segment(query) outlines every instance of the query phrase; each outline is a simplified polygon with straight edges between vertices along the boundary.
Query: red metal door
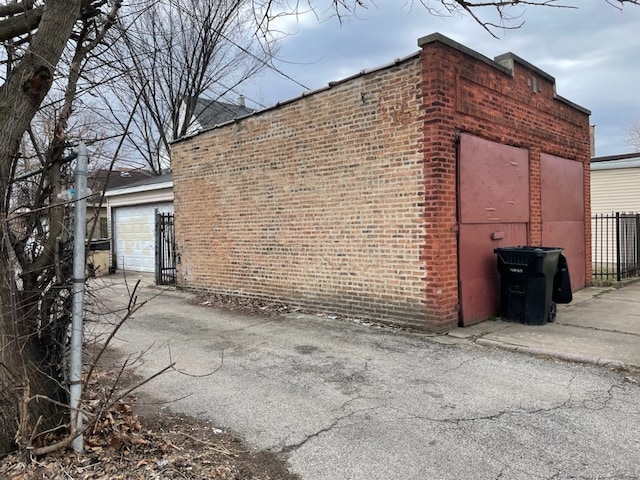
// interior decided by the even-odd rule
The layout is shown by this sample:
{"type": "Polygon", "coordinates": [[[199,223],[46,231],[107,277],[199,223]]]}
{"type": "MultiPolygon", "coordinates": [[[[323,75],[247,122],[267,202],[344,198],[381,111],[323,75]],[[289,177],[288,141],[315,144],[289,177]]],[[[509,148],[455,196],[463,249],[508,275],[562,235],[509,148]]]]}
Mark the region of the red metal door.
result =
{"type": "Polygon", "coordinates": [[[529,203],[529,161],[528,150],[500,144],[462,133],[460,140],[458,164],[458,186],[459,236],[458,252],[459,258],[459,292],[461,307],[461,321],[464,326],[482,321],[498,313],[499,305],[499,278],[494,248],[504,246],[526,245],[528,241],[529,203]]]}
{"type": "Polygon", "coordinates": [[[542,219],[542,241],[544,246],[555,246],[564,248],[564,253],[567,258],[571,280],[572,290],[582,289],[585,285],[585,272],[586,268],[585,247],[584,188],[584,166],[581,162],[546,154],[541,154],[541,197],[542,219]]]}

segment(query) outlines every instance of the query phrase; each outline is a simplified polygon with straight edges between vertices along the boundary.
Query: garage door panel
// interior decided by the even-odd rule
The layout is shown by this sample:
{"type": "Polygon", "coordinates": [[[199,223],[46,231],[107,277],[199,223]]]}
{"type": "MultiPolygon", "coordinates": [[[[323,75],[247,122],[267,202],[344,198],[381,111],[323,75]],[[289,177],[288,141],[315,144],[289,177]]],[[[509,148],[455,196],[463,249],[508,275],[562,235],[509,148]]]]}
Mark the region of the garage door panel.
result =
{"type": "Polygon", "coordinates": [[[459,246],[459,293],[462,325],[469,325],[486,319],[497,314],[499,309],[499,278],[494,248],[503,246],[524,245],[528,243],[529,201],[529,150],[501,144],[463,133],[460,139],[458,162],[458,202],[460,227],[459,246]]]}
{"type": "Polygon", "coordinates": [[[482,321],[499,313],[499,273],[497,269],[497,258],[493,252],[495,248],[508,246],[523,245],[527,243],[527,224],[462,224],[460,228],[460,272],[461,302],[463,324],[468,325],[482,321]]]}
{"type": "Polygon", "coordinates": [[[464,293],[461,300],[462,316],[466,325],[483,320],[497,313],[498,305],[497,289],[499,280],[493,248],[489,236],[481,234],[477,230],[483,230],[482,226],[474,225],[461,225],[461,233],[460,257],[461,263],[460,280],[461,288],[464,293]],[[469,241],[462,241],[462,239],[470,239],[473,235],[476,239],[471,246],[469,241]],[[481,238],[486,240],[480,243],[481,238]]]}
{"type": "Polygon", "coordinates": [[[460,214],[462,223],[520,223],[529,221],[529,167],[528,150],[500,144],[466,134],[462,134],[460,143],[459,184],[460,214]]]}
{"type": "Polygon", "coordinates": [[[561,247],[564,249],[564,254],[567,258],[571,280],[572,291],[578,290],[584,287],[586,278],[585,273],[585,260],[586,256],[585,247],[585,243],[584,222],[580,221],[550,222],[546,220],[543,224],[543,232],[542,237],[543,245],[561,247]]]}
{"type": "Polygon", "coordinates": [[[541,175],[543,191],[542,202],[542,218],[546,221],[571,221],[584,220],[584,165],[580,162],[567,159],[547,154],[541,154],[541,175]]]}
{"type": "Polygon", "coordinates": [[[114,248],[115,262],[118,269],[123,269],[144,272],[155,272],[155,213],[156,209],[162,213],[173,213],[173,205],[169,203],[159,204],[139,205],[118,207],[113,210],[114,242],[114,248]]]}
{"type": "Polygon", "coordinates": [[[572,287],[574,291],[583,288],[586,282],[585,226],[584,203],[584,166],[582,162],[572,160],[547,154],[541,154],[541,199],[542,221],[542,243],[546,246],[558,246],[563,248],[568,261],[572,287]]]}

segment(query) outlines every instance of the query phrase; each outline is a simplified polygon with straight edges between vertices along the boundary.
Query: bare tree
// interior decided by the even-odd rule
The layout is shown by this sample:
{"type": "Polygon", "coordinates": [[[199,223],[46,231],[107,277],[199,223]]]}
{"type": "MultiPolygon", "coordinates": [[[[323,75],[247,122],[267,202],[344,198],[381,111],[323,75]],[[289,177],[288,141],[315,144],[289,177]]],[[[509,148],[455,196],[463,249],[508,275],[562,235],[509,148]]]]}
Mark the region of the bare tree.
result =
{"type": "Polygon", "coordinates": [[[640,120],[635,120],[629,124],[626,129],[625,142],[629,145],[634,148],[635,151],[640,152],[640,120]]]}
{"type": "Polygon", "coordinates": [[[27,11],[0,22],[0,36],[7,33],[3,27],[16,25],[15,18],[22,18],[21,31],[11,30],[13,37],[5,42],[5,83],[0,89],[0,120],[3,126],[0,133],[0,176],[1,180],[0,225],[2,232],[0,263],[0,454],[8,451],[15,445],[28,446],[43,432],[65,424],[62,414],[67,400],[63,369],[67,330],[70,318],[71,253],[67,230],[67,204],[57,199],[69,176],[68,153],[70,144],[67,133],[77,91],[89,55],[101,42],[120,4],[118,0],[109,7],[102,0],[95,3],[54,0],[37,7],[30,3],[20,4],[27,11]],[[48,105],[43,111],[39,106],[45,98],[48,105]]]}
{"type": "MultiPolygon", "coordinates": [[[[356,14],[358,10],[375,4],[368,0],[291,1],[287,0],[164,0],[147,1],[122,11],[118,24],[118,34],[121,38],[110,66],[122,69],[122,77],[107,96],[107,105],[119,104],[122,112],[130,111],[138,94],[142,92],[141,106],[135,118],[122,159],[129,164],[148,168],[155,174],[161,174],[168,166],[169,142],[192,132],[198,99],[202,97],[214,100],[222,99],[248,78],[269,65],[274,51],[274,20],[284,16],[298,15],[306,10],[316,12],[318,16],[325,15],[324,8],[339,19],[356,14]]],[[[512,29],[521,27],[524,7],[540,5],[558,8],[577,8],[571,0],[535,0],[511,1],[491,0],[474,2],[463,0],[412,0],[436,16],[469,15],[491,34],[498,28],[512,29]],[[478,14],[493,9],[490,21],[478,14]]],[[[636,3],[640,0],[623,0],[617,3],[619,9],[626,3],[636,3]]]]}
{"type": "MultiPolygon", "coordinates": [[[[21,140],[38,108],[50,88],[54,72],[78,16],[81,1],[59,1],[48,3],[37,13],[40,21],[31,23],[26,13],[24,19],[29,25],[21,32],[26,35],[34,25],[38,26],[29,43],[29,50],[7,72],[4,83],[0,89],[0,190],[0,218],[3,240],[0,246],[0,389],[0,452],[10,451],[18,428],[29,424],[33,428],[40,417],[51,418],[53,408],[50,402],[35,402],[31,400],[34,394],[54,392],[58,390],[51,382],[50,372],[41,370],[43,352],[34,335],[33,320],[38,318],[20,299],[12,259],[16,259],[12,248],[15,243],[8,227],[13,178],[21,140]]],[[[17,33],[2,34],[5,30],[0,27],[0,37],[9,40],[17,33]]],[[[0,24],[8,29],[6,22],[12,22],[14,17],[10,17],[0,24]]],[[[50,248],[47,252],[53,264],[54,251],[50,248]]]]}
{"type": "MultiPolygon", "coordinates": [[[[5,49],[0,61],[5,68],[0,78],[0,455],[18,446],[30,446],[41,432],[65,425],[59,414],[64,410],[66,390],[61,374],[68,321],[69,286],[72,282],[66,243],[66,206],[56,198],[64,186],[70,144],[69,125],[79,89],[88,74],[88,67],[120,7],[120,0],[6,0],[0,6],[0,41],[5,49]],[[34,119],[54,84],[60,86],[60,101],[49,98],[52,112],[37,130],[34,119]],[[67,47],[66,63],[59,63],[67,47]]],[[[141,92],[146,111],[140,122],[140,142],[133,138],[135,146],[155,162],[170,141],[188,132],[195,107],[194,100],[204,93],[222,95],[262,67],[270,54],[269,22],[281,15],[294,14],[318,4],[313,0],[305,2],[282,0],[168,0],[142,5],[141,9],[128,8],[129,17],[119,17],[118,61],[113,67],[120,68],[131,91],[141,92]],[[245,28],[252,17],[255,31],[245,28]]],[[[468,13],[489,31],[498,24],[484,21],[474,13],[484,7],[495,8],[501,21],[509,21],[512,7],[537,5],[574,8],[561,0],[536,0],[514,1],[419,0],[422,5],[434,14],[468,13]]],[[[367,4],[370,0],[326,0],[339,17],[367,4]]],[[[640,0],[616,0],[616,5],[637,4],[640,0]]],[[[125,118],[134,107],[124,99],[125,118]]]]}
{"type": "Polygon", "coordinates": [[[255,36],[256,29],[249,2],[245,0],[189,0],[185,1],[161,0],[142,5],[136,10],[129,9],[121,14],[118,24],[119,44],[113,51],[115,59],[109,66],[118,65],[122,73],[120,80],[113,83],[115,90],[109,93],[112,102],[119,101],[123,110],[129,111],[141,92],[141,103],[129,136],[130,151],[147,165],[153,173],[160,174],[166,168],[170,142],[188,133],[192,129],[199,98],[205,96],[216,101],[265,67],[274,49],[274,43],[255,36]]]}
{"type": "MultiPolygon", "coordinates": [[[[491,35],[497,37],[495,30],[518,29],[524,24],[523,16],[527,7],[543,7],[578,9],[581,2],[573,0],[408,0],[409,5],[419,5],[435,16],[450,17],[458,15],[468,15],[491,35]]],[[[311,11],[322,15],[328,10],[340,20],[344,17],[352,15],[359,9],[366,9],[371,5],[375,5],[375,1],[365,0],[331,0],[324,4],[325,11],[318,12],[322,2],[311,0],[252,0],[255,17],[263,33],[269,32],[271,24],[274,20],[284,16],[298,15],[301,11],[311,11]]],[[[626,4],[635,5],[640,4],[640,0],[602,0],[613,7],[621,10],[626,4]]]]}

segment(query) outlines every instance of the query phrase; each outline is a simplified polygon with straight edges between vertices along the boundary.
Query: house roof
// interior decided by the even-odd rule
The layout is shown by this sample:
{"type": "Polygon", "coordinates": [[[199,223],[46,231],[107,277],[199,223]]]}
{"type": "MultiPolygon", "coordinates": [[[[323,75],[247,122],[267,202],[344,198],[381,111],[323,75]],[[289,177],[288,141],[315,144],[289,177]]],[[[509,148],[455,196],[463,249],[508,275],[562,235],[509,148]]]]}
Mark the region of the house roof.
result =
{"type": "Polygon", "coordinates": [[[106,190],[122,187],[142,180],[147,179],[151,176],[151,173],[147,171],[136,169],[115,169],[111,171],[108,169],[98,169],[89,173],[87,184],[90,189],[95,193],[101,192],[106,184],[106,190]]]}
{"type": "Polygon", "coordinates": [[[194,116],[204,129],[210,128],[230,121],[239,118],[252,114],[254,110],[238,104],[234,104],[201,98],[198,98],[195,107],[194,116]]]}
{"type": "Polygon", "coordinates": [[[631,153],[597,157],[592,157],[590,167],[592,171],[597,170],[607,170],[629,168],[635,168],[640,167],[640,152],[636,153],[631,153]]]}
{"type": "Polygon", "coordinates": [[[156,190],[173,187],[173,177],[172,173],[150,177],[130,184],[108,190],[104,193],[107,197],[127,194],[130,193],[142,192],[156,190]]]}

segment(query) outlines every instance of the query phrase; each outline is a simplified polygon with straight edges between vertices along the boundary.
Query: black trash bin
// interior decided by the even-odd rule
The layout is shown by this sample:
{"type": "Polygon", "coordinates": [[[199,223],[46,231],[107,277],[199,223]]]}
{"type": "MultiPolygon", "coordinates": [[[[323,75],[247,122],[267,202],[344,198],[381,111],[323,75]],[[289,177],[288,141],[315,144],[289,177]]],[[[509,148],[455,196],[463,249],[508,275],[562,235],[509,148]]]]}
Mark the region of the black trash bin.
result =
{"type": "Polygon", "coordinates": [[[541,325],[555,320],[556,312],[556,305],[553,300],[554,292],[554,279],[558,271],[559,260],[562,253],[562,248],[548,247],[519,246],[513,247],[496,248],[493,252],[497,254],[500,277],[500,306],[502,318],[509,321],[515,321],[532,325],[541,325]]]}
{"type": "Polygon", "coordinates": [[[553,293],[552,300],[557,303],[564,304],[572,303],[572,294],[570,277],[567,260],[564,254],[562,252],[559,256],[558,265],[558,269],[553,281],[553,293]]]}

